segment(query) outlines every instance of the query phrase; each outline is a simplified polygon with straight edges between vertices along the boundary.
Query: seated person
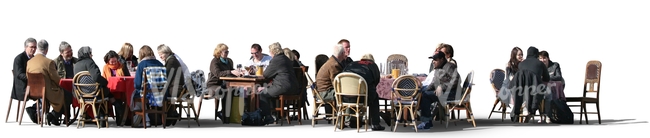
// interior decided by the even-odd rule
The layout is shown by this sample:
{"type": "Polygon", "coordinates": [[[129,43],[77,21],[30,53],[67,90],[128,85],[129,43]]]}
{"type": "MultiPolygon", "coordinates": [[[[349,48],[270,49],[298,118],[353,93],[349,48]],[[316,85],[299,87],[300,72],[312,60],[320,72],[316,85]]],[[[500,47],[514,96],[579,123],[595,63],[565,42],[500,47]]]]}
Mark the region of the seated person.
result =
{"type": "MultiPolygon", "coordinates": [[[[92,58],[92,50],[89,46],[84,46],[79,49],[78,53],[79,57],[79,61],[75,64],[74,69],[75,74],[84,71],[88,71],[96,83],[99,83],[99,87],[103,90],[104,97],[110,98],[110,103],[112,103],[115,108],[114,110],[116,114],[116,119],[121,121],[124,109],[123,101],[116,100],[113,95],[107,87],[108,81],[102,76],[99,68],[96,64],[92,58]]],[[[99,116],[103,116],[105,113],[99,111],[99,116]]],[[[121,122],[118,121],[118,125],[121,125],[121,122]]],[[[104,126],[106,125],[101,125],[104,126]]]]}
{"type": "Polygon", "coordinates": [[[335,91],[333,87],[332,81],[333,81],[335,76],[339,74],[343,69],[342,63],[348,58],[345,55],[343,45],[338,44],[334,48],[334,53],[321,67],[318,71],[316,78],[316,88],[323,100],[327,102],[335,100],[334,95],[335,91]]]}
{"type": "Polygon", "coordinates": [[[138,64],[138,58],[134,55],[133,54],[133,46],[129,43],[124,43],[119,52],[118,53],[119,57],[119,61],[123,66],[127,68],[127,70],[135,70],[135,68],[138,64]]]}
{"type": "Polygon", "coordinates": [[[221,90],[226,89],[226,84],[219,77],[228,77],[241,76],[242,73],[238,71],[233,68],[233,63],[232,59],[228,58],[229,53],[229,49],[226,44],[220,43],[215,47],[213,54],[213,58],[210,63],[210,71],[207,77],[206,88],[207,86],[207,95],[202,98],[217,98],[221,99],[221,107],[222,111],[218,111],[217,117],[227,122],[230,120],[223,118],[226,110],[227,102],[224,98],[229,95],[229,92],[221,90]]]}
{"type": "MultiPolygon", "coordinates": [[[[372,123],[371,130],[378,131],[386,129],[380,124],[379,99],[376,89],[380,81],[380,75],[379,68],[375,62],[374,63],[374,58],[372,54],[367,54],[362,57],[360,61],[356,61],[349,64],[342,72],[348,72],[357,74],[361,76],[366,80],[368,91],[367,90],[368,98],[367,96],[368,102],[370,122],[372,123]]],[[[343,102],[354,102],[358,99],[355,97],[347,97],[343,98],[343,102]]],[[[346,117],[346,124],[350,125],[350,117],[346,117]]],[[[348,114],[352,112],[352,110],[347,110],[348,114]]]]}
{"type": "Polygon", "coordinates": [[[258,89],[258,92],[260,104],[261,114],[265,117],[264,122],[268,124],[272,123],[275,121],[273,116],[271,115],[274,105],[272,102],[276,100],[280,95],[295,95],[299,94],[298,81],[295,75],[292,61],[284,54],[280,44],[276,42],[270,45],[269,47],[272,58],[267,68],[263,74],[264,78],[267,83],[272,82],[267,88],[263,88],[258,89]]]}
{"type": "Polygon", "coordinates": [[[77,58],[73,57],[73,51],[69,43],[62,41],[59,47],[59,49],[60,55],[55,59],[54,60],[56,64],[57,68],[57,71],[60,78],[68,79],[72,79],[73,78],[75,74],[73,72],[73,66],[78,60],[77,58]]]}
{"type": "Polygon", "coordinates": [[[285,49],[284,47],[283,52],[285,55],[286,56],[291,60],[293,68],[294,67],[299,67],[301,66],[299,62],[296,58],[296,57],[291,50],[292,49],[286,48],[285,49]]]}
{"type": "Polygon", "coordinates": [[[441,45],[440,52],[444,53],[446,56],[445,58],[447,59],[448,63],[456,64],[457,67],[457,63],[455,59],[453,59],[454,53],[453,47],[451,45],[442,43],[439,45],[441,45]]]}
{"type": "Polygon", "coordinates": [[[111,77],[115,77],[130,76],[130,72],[129,72],[128,68],[122,67],[125,66],[118,61],[119,56],[115,51],[111,50],[104,56],[104,58],[105,64],[103,70],[102,77],[106,78],[107,79],[111,77]]]}
{"type": "MultiPolygon", "coordinates": [[[[20,101],[24,100],[27,83],[26,68],[28,60],[33,57],[36,50],[37,40],[33,38],[28,38],[24,43],[24,51],[19,54],[15,56],[13,64],[13,81],[11,98],[20,101]]],[[[35,102],[34,105],[30,107],[26,107],[25,110],[30,118],[34,123],[38,123],[37,119],[36,108],[37,106],[35,102]]],[[[28,101],[23,101],[26,102],[28,101]]]]}
{"type": "Polygon", "coordinates": [[[291,50],[294,55],[295,55],[295,59],[299,64],[300,66],[304,66],[304,65],[300,60],[300,55],[298,51],[294,49],[292,50],[291,50]]]}
{"type": "Polygon", "coordinates": [[[518,66],[520,62],[524,59],[523,55],[523,51],[518,47],[514,47],[511,51],[511,55],[505,70],[505,78],[503,81],[502,88],[500,88],[499,94],[498,96],[501,102],[507,105],[512,103],[513,105],[512,100],[513,98],[511,97],[512,93],[510,89],[509,84],[511,80],[514,76],[518,70],[518,66]]]}
{"type": "MultiPolygon", "coordinates": [[[[544,112],[547,113],[551,113],[551,105],[553,99],[554,101],[554,98],[562,98],[560,97],[556,97],[552,94],[562,93],[557,96],[563,95],[564,90],[565,82],[562,76],[560,65],[559,63],[551,61],[549,55],[547,51],[541,51],[539,55],[539,60],[546,65],[547,68],[549,73],[550,79],[550,81],[560,81],[562,84],[562,88],[560,91],[549,93],[545,96],[545,107],[547,107],[544,112]]],[[[550,124],[550,120],[548,117],[546,121],[546,122],[550,124]]],[[[548,86],[551,87],[555,87],[553,86],[548,86]]],[[[557,90],[555,89],[550,89],[553,90],[557,90]]]]}
{"type": "Polygon", "coordinates": [[[272,57],[266,54],[264,54],[263,55],[261,46],[258,44],[253,44],[251,47],[251,52],[250,54],[252,55],[250,59],[245,65],[246,67],[250,68],[249,73],[250,74],[255,74],[257,69],[256,70],[256,66],[262,66],[265,71],[266,67],[267,66],[268,66],[270,61],[272,57]]]}
{"type": "Polygon", "coordinates": [[[433,56],[435,63],[434,76],[430,82],[423,90],[419,104],[421,112],[421,117],[420,115],[421,123],[416,127],[419,129],[429,129],[432,125],[431,104],[437,102],[438,102],[438,107],[444,106],[444,103],[440,103],[440,101],[450,101],[455,99],[461,96],[457,95],[458,91],[458,86],[460,83],[460,76],[457,71],[455,64],[448,63],[448,62],[445,58],[445,53],[441,52],[433,56]]]}
{"type": "MultiPolygon", "coordinates": [[[[134,83],[135,91],[132,96],[133,99],[140,98],[142,97],[140,96],[145,96],[147,95],[142,95],[143,90],[142,87],[144,69],[148,67],[164,67],[164,66],[161,62],[156,59],[152,49],[147,45],[145,45],[140,48],[139,53],[139,59],[141,59],[137,66],[136,72],[136,76],[134,76],[134,83]]],[[[131,102],[133,106],[132,110],[139,110],[147,107],[141,107],[141,104],[131,102]]],[[[145,114],[146,124],[148,126],[150,126],[150,119],[147,114],[146,116],[145,114]]],[[[137,120],[132,120],[135,121],[139,121],[137,120]]]]}
{"type": "Polygon", "coordinates": [[[185,80],[185,75],[187,70],[183,70],[181,63],[177,58],[175,53],[173,53],[171,49],[167,46],[163,44],[157,47],[158,54],[163,62],[166,68],[167,72],[167,79],[170,81],[174,81],[168,86],[171,91],[170,92],[170,93],[165,94],[171,97],[176,97],[183,91],[185,84],[186,78],[185,80]]]}
{"type": "Polygon", "coordinates": [[[48,125],[49,123],[59,126],[60,122],[59,117],[65,112],[69,113],[70,106],[72,102],[72,93],[66,91],[59,86],[60,78],[57,73],[55,75],[56,69],[55,62],[52,60],[46,57],[47,51],[48,53],[49,46],[46,40],[40,40],[37,45],[37,49],[35,55],[27,62],[26,71],[28,73],[39,73],[43,75],[45,79],[45,93],[44,97],[49,103],[52,107],[53,111],[47,114],[48,125]]]}
{"type": "MultiPolygon", "coordinates": [[[[531,46],[527,51],[527,58],[521,62],[518,66],[519,70],[510,84],[511,89],[514,87],[522,87],[522,91],[528,85],[535,86],[541,84],[546,84],[550,79],[548,71],[546,65],[539,60],[539,53],[537,48],[531,46]],[[533,77],[534,77],[537,84],[523,80],[527,78],[521,78],[529,75],[524,73],[532,73],[533,77]]],[[[521,106],[526,98],[528,113],[530,113],[526,118],[524,122],[528,122],[539,108],[539,105],[544,96],[544,93],[538,92],[535,88],[535,91],[528,91],[524,90],[523,92],[513,91],[515,94],[514,101],[515,103],[512,109],[511,114],[512,122],[519,118],[521,106]],[[529,99],[524,97],[527,94],[519,94],[527,91],[529,99]]]]}

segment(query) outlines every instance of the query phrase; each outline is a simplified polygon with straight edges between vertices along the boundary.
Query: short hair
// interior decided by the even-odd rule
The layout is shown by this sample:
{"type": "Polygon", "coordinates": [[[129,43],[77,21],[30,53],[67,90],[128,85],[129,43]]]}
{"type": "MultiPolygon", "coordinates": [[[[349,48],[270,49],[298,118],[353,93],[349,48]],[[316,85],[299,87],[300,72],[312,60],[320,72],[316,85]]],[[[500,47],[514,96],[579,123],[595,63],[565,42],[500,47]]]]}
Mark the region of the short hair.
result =
{"type": "Polygon", "coordinates": [[[361,59],[364,60],[369,60],[374,61],[374,56],[373,55],[368,53],[369,54],[364,54],[361,59]]]}
{"type": "Polygon", "coordinates": [[[154,53],[150,46],[146,45],[145,45],[141,47],[139,51],[139,59],[144,59],[146,57],[155,57],[154,53]]]}
{"type": "Polygon", "coordinates": [[[290,51],[296,56],[297,60],[300,58],[300,53],[296,50],[294,49],[290,51]]]}
{"type": "Polygon", "coordinates": [[[337,44],[341,44],[346,43],[350,44],[349,40],[345,39],[340,39],[342,40],[339,40],[337,44]]]}
{"type": "Polygon", "coordinates": [[[107,65],[109,61],[111,58],[119,58],[119,55],[117,54],[118,53],[112,50],[111,50],[104,56],[104,60],[107,65]]]}
{"type": "Polygon", "coordinates": [[[223,43],[219,43],[214,50],[213,53],[214,58],[218,58],[221,57],[222,50],[223,51],[228,49],[228,46],[227,45],[223,43]]]}
{"type": "Polygon", "coordinates": [[[171,49],[169,48],[170,47],[164,44],[162,44],[157,47],[157,52],[165,54],[168,56],[172,54],[173,53],[171,49]]]}
{"type": "Polygon", "coordinates": [[[539,53],[539,57],[549,58],[547,59],[551,60],[550,59],[549,55],[547,51],[542,51],[540,52],[539,53]]]}
{"type": "Polygon", "coordinates": [[[125,59],[127,59],[131,57],[132,56],[134,55],[129,55],[128,54],[129,51],[131,54],[133,54],[133,47],[130,43],[126,42],[128,43],[124,43],[122,47],[118,53],[118,55],[119,55],[125,59]]]}
{"type": "Polygon", "coordinates": [[[344,55],[344,46],[342,44],[338,44],[334,46],[333,55],[334,56],[338,58],[339,56],[344,55]]]}
{"type": "Polygon", "coordinates": [[[296,58],[292,51],[290,51],[292,50],[288,48],[284,48],[283,51],[284,55],[288,57],[291,61],[295,61],[296,59],[296,58]]]}
{"type": "Polygon", "coordinates": [[[273,55],[276,55],[284,52],[283,51],[283,50],[279,42],[276,42],[274,43],[270,45],[269,44],[269,49],[271,53],[272,51],[273,55]]]}
{"type": "Polygon", "coordinates": [[[49,45],[47,41],[43,39],[41,39],[37,44],[37,50],[41,52],[44,52],[48,50],[49,49],[49,45]]]}
{"type": "Polygon", "coordinates": [[[24,43],[24,47],[26,48],[27,47],[29,43],[33,43],[36,44],[37,42],[38,41],[34,38],[30,37],[31,38],[27,38],[24,43]]]}
{"type": "Polygon", "coordinates": [[[251,47],[252,49],[256,49],[259,53],[260,51],[261,53],[262,49],[261,45],[260,45],[256,43],[254,43],[251,47]]]}
{"type": "Polygon", "coordinates": [[[454,55],[454,51],[452,46],[448,44],[445,44],[441,46],[443,47],[441,48],[445,48],[446,52],[445,50],[444,52],[449,55],[449,57],[453,57],[454,55]]]}
{"type": "Polygon", "coordinates": [[[59,52],[62,53],[63,53],[64,50],[68,48],[72,49],[71,48],[71,45],[67,42],[66,41],[62,41],[59,46],[59,52]]]}

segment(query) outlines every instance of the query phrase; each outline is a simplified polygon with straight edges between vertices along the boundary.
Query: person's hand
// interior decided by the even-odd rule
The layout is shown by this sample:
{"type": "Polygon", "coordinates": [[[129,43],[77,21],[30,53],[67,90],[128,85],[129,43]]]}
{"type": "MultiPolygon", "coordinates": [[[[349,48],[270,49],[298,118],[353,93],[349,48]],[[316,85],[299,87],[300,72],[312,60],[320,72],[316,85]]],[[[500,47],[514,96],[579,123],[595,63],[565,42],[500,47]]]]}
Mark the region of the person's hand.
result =
{"type": "Polygon", "coordinates": [[[236,70],[232,70],[231,73],[232,74],[236,76],[242,76],[242,73],[240,71],[236,70]]]}
{"type": "Polygon", "coordinates": [[[435,91],[436,96],[440,97],[441,96],[443,92],[441,87],[439,86],[438,86],[435,91]]]}
{"type": "Polygon", "coordinates": [[[390,79],[393,77],[391,75],[387,75],[382,78],[390,79]]]}
{"type": "Polygon", "coordinates": [[[263,91],[265,88],[266,87],[258,87],[257,91],[258,89],[258,93],[259,92],[263,91]]]}

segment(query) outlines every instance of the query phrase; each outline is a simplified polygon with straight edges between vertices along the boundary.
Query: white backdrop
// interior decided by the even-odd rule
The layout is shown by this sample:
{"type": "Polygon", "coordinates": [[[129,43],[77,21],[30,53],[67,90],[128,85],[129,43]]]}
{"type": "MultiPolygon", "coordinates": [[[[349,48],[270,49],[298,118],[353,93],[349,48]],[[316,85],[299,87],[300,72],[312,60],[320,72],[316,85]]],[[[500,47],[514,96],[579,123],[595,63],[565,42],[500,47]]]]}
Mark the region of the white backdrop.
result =
{"type": "MultiPolygon", "coordinates": [[[[108,50],[118,51],[123,43],[129,42],[134,45],[135,53],[143,44],[154,48],[160,44],[169,45],[173,51],[182,57],[191,70],[208,70],[213,51],[218,43],[226,43],[230,48],[230,57],[237,63],[243,63],[249,58],[250,44],[257,43],[263,45],[264,53],[268,53],[268,45],[274,42],[280,42],[282,46],[299,50],[303,64],[311,66],[310,74],[314,74],[314,57],[318,54],[331,55],[332,48],[339,39],[349,39],[351,43],[351,57],[357,61],[364,53],[372,53],[377,61],[382,62],[391,54],[405,54],[409,59],[410,73],[425,73],[428,69],[430,60],[428,58],[438,43],[447,43],[453,45],[460,74],[464,77],[471,70],[475,71],[475,87],[472,101],[477,118],[486,118],[494,99],[494,94],[489,83],[489,73],[492,69],[504,67],[509,58],[510,50],[517,45],[525,51],[530,45],[550,52],[551,60],[561,63],[566,85],[566,96],[581,96],[585,65],[590,60],[599,60],[603,63],[602,82],[602,115],[604,119],[644,119],[648,117],[633,112],[648,94],[643,88],[647,76],[642,67],[643,50],[638,48],[648,46],[649,21],[644,18],[650,12],[643,4],[633,1],[553,1],[535,2],[513,1],[455,1],[451,2],[435,1],[326,1],[318,2],[296,1],[232,1],[228,2],[184,1],[110,1],[102,2],[92,1],[0,1],[0,45],[5,48],[1,63],[6,69],[0,78],[5,78],[2,85],[9,95],[12,79],[8,71],[16,55],[24,50],[23,43],[26,38],[46,39],[50,44],[50,51],[47,56],[51,58],[58,56],[58,44],[65,40],[72,45],[76,57],[80,46],[92,46],[94,54],[94,59],[101,68],[104,64],[102,58],[108,50]]],[[[3,112],[6,103],[2,101],[3,112]]]]}

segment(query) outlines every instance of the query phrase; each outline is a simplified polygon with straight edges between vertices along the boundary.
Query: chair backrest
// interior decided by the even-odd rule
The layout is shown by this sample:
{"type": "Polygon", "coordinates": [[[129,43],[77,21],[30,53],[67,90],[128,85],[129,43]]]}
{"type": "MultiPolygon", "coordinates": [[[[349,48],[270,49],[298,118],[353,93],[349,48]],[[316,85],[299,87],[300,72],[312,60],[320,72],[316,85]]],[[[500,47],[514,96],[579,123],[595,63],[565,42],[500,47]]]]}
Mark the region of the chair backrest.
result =
{"type": "Polygon", "coordinates": [[[45,90],[46,85],[45,82],[45,78],[43,74],[39,73],[28,73],[26,74],[28,79],[27,85],[29,88],[29,97],[32,98],[43,98],[45,90]]]}
{"type": "Polygon", "coordinates": [[[152,67],[147,67],[143,69],[143,75],[142,90],[141,95],[144,99],[146,97],[151,105],[154,106],[162,107],[162,102],[164,99],[165,93],[167,90],[169,84],[166,82],[168,82],[166,76],[166,68],[164,67],[159,67],[156,66],[152,67]]]}
{"type": "Polygon", "coordinates": [[[409,72],[407,72],[408,66],[408,61],[406,57],[406,56],[399,54],[392,54],[387,58],[386,69],[385,71],[389,73],[393,70],[391,69],[400,69],[400,75],[405,75],[409,72]]]}
{"type": "Polygon", "coordinates": [[[315,57],[315,76],[316,76],[319,70],[322,66],[325,62],[326,63],[329,58],[329,57],[323,54],[320,54],[315,57]]]}
{"type": "Polygon", "coordinates": [[[391,87],[393,91],[392,93],[392,97],[393,99],[402,100],[417,100],[421,83],[415,76],[411,75],[404,75],[395,79],[391,87]]]}
{"type": "Polygon", "coordinates": [[[492,86],[495,91],[495,92],[497,95],[503,85],[503,81],[505,80],[505,71],[501,69],[495,69],[491,71],[490,76],[490,81],[492,86]]]}
{"type": "Polygon", "coordinates": [[[586,68],[585,78],[584,89],[584,93],[586,97],[586,93],[593,92],[597,93],[599,96],[600,86],[602,64],[601,62],[596,60],[592,60],[587,63],[586,68]]]}
{"type": "Polygon", "coordinates": [[[93,98],[97,96],[100,93],[99,84],[95,82],[95,81],[92,77],[88,71],[84,71],[77,73],[73,78],[73,86],[74,92],[76,97],[81,98],[93,98]]]}
{"type": "Polygon", "coordinates": [[[309,88],[312,92],[313,98],[318,101],[321,101],[323,99],[319,92],[318,91],[316,87],[316,84],[308,73],[309,72],[303,72],[307,79],[307,88],[309,88]]]}
{"type": "Polygon", "coordinates": [[[306,87],[304,86],[307,86],[306,75],[304,72],[307,71],[308,67],[304,66],[300,66],[302,67],[294,67],[294,72],[298,82],[299,86],[299,94],[306,94],[306,87]]]}
{"type": "Polygon", "coordinates": [[[467,101],[469,100],[473,84],[474,70],[470,71],[464,81],[462,86],[463,94],[462,98],[459,100],[463,101],[467,101]]]}
{"type": "Polygon", "coordinates": [[[333,86],[335,90],[336,99],[337,103],[341,103],[343,102],[341,98],[343,96],[357,96],[358,98],[357,102],[355,103],[359,103],[363,97],[364,105],[367,100],[367,83],[365,79],[359,75],[355,73],[344,72],[338,74],[333,82],[333,86]]]}

